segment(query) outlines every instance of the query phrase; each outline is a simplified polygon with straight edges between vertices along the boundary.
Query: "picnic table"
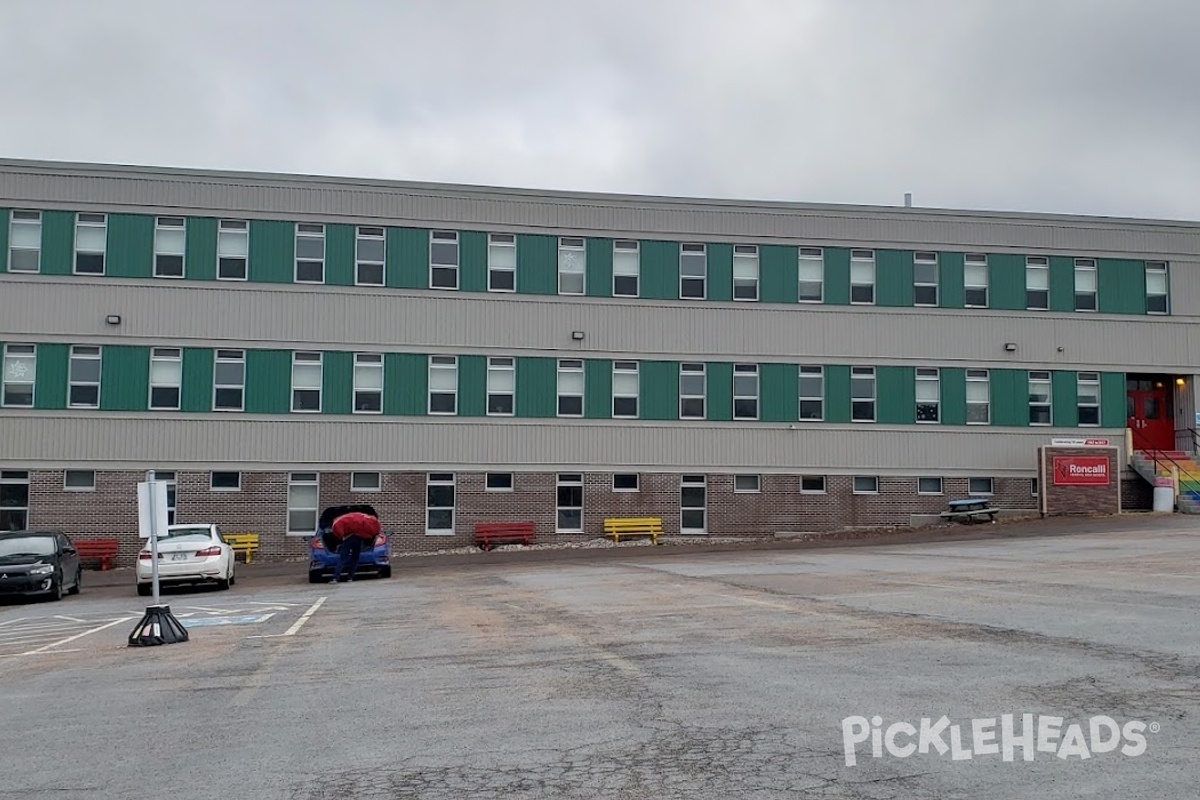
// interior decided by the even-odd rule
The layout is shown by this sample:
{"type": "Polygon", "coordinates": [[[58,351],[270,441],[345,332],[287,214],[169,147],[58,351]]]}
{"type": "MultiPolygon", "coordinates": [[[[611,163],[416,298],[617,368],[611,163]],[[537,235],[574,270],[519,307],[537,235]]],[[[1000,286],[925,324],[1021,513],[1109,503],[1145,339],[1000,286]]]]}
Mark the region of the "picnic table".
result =
{"type": "Polygon", "coordinates": [[[948,501],[948,509],[940,514],[942,518],[966,524],[972,524],[985,518],[991,522],[995,523],[995,516],[999,513],[999,509],[992,507],[989,498],[974,497],[948,501]]]}

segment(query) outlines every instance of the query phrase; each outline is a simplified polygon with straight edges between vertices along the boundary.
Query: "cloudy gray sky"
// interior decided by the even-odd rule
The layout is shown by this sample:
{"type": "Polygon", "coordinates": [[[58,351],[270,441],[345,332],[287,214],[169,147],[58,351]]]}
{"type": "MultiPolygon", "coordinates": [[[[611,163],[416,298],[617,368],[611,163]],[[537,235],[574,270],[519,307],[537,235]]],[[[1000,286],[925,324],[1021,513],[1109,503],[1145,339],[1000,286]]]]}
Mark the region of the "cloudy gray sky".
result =
{"type": "Polygon", "coordinates": [[[896,205],[911,190],[917,205],[1200,219],[1200,4],[1194,0],[336,0],[0,0],[0,73],[6,76],[0,128],[0,156],[311,173],[547,188],[896,205]]]}

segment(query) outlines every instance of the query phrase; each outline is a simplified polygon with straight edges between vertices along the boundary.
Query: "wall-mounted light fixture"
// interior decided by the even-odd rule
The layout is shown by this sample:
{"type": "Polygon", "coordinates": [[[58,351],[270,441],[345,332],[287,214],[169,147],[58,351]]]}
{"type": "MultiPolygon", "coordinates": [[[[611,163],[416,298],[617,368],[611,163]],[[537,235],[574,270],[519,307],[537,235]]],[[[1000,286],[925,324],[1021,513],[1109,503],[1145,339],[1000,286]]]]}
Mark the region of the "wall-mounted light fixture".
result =
{"type": "Polygon", "coordinates": [[[1017,344],[1013,342],[1008,342],[1003,345],[1006,352],[1015,352],[1017,349],[1017,344]]]}
{"type": "Polygon", "coordinates": [[[120,315],[107,315],[105,320],[107,324],[112,325],[119,325],[122,319],[120,315]]]}
{"type": "Polygon", "coordinates": [[[571,332],[571,338],[576,341],[581,341],[586,337],[583,331],[576,330],[571,332]]]}
{"type": "Polygon", "coordinates": [[[1186,379],[1182,377],[1178,377],[1176,380],[1176,385],[1180,387],[1186,386],[1186,379]]]}

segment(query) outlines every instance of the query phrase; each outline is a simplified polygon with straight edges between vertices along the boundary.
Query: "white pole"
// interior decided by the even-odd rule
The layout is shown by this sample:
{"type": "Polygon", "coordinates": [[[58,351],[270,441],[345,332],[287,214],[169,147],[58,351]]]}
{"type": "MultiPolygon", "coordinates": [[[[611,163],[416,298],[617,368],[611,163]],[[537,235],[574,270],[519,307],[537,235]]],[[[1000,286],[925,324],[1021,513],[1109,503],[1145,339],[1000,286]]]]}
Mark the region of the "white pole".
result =
{"type": "Polygon", "coordinates": [[[158,552],[157,543],[159,535],[157,520],[157,511],[155,503],[157,481],[153,471],[147,471],[147,482],[149,486],[149,493],[150,535],[152,559],[152,571],[153,605],[160,605],[158,552]]]}

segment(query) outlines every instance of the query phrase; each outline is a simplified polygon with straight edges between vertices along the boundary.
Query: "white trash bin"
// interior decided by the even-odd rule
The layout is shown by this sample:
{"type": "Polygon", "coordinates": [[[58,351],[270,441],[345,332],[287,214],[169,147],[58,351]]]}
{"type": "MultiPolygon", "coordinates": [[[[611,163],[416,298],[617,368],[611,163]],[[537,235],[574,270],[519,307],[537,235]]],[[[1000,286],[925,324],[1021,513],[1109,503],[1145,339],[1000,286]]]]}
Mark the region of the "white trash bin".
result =
{"type": "Polygon", "coordinates": [[[1156,478],[1153,490],[1153,503],[1152,507],[1154,512],[1174,512],[1174,495],[1173,486],[1171,478],[1156,478]]]}

